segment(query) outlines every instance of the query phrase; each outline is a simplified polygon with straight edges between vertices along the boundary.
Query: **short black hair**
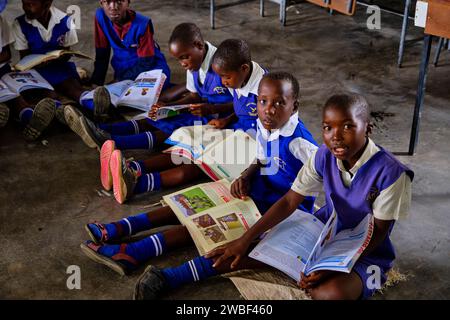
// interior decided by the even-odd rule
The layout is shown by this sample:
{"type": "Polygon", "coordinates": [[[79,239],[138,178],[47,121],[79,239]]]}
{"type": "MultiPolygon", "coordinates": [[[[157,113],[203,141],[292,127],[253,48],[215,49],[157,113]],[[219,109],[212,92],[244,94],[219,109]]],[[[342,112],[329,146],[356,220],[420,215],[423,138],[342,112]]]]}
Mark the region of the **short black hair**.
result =
{"type": "Polygon", "coordinates": [[[347,110],[352,108],[356,108],[356,113],[358,117],[367,122],[369,122],[370,112],[370,108],[369,104],[365,98],[365,97],[359,94],[353,93],[343,93],[334,95],[327,100],[323,109],[325,111],[328,107],[335,106],[347,110]]]}
{"type": "Polygon", "coordinates": [[[193,45],[195,41],[199,42],[204,43],[204,39],[203,38],[200,30],[196,24],[192,23],[181,23],[174,28],[171,35],[169,40],[169,44],[175,43],[179,43],[184,45],[191,46],[193,45]]]}
{"type": "Polygon", "coordinates": [[[298,80],[290,73],[282,71],[278,71],[280,72],[270,72],[265,74],[262,79],[268,79],[272,80],[285,81],[291,84],[292,91],[292,95],[294,99],[294,100],[298,100],[300,96],[300,86],[298,80]]]}
{"type": "Polygon", "coordinates": [[[212,63],[218,66],[218,67],[227,71],[237,71],[242,65],[247,64],[251,65],[251,56],[249,47],[246,41],[238,39],[227,39],[220,44],[215,53],[212,60],[212,63]]]}

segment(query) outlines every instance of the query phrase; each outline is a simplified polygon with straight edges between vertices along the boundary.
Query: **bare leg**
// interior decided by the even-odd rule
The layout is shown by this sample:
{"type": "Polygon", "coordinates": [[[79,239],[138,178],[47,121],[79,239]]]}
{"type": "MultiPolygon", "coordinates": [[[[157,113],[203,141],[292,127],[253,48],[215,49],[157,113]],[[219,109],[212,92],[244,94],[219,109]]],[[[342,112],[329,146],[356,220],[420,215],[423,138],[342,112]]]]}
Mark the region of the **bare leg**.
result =
{"type": "Polygon", "coordinates": [[[161,177],[161,181],[162,187],[173,187],[193,181],[197,178],[203,175],[203,172],[199,169],[197,165],[193,164],[186,164],[162,172],[160,173],[161,177]]]}
{"type": "Polygon", "coordinates": [[[158,227],[168,225],[175,225],[180,224],[180,223],[178,219],[170,207],[166,206],[167,207],[162,207],[155,210],[147,213],[147,217],[152,225],[154,227],[158,227]]]}
{"type": "Polygon", "coordinates": [[[361,295],[363,290],[363,285],[360,277],[354,272],[352,272],[349,274],[338,272],[333,272],[333,275],[317,286],[308,290],[307,291],[313,299],[318,300],[354,300],[358,299],[361,295]]]}
{"type": "Polygon", "coordinates": [[[59,92],[71,99],[75,100],[77,103],[79,100],[81,95],[85,90],[83,89],[81,84],[79,80],[73,78],[69,78],[58,84],[54,86],[57,92],[59,92]]]}
{"type": "Polygon", "coordinates": [[[179,226],[174,226],[174,227],[162,232],[162,233],[164,237],[167,248],[168,249],[170,250],[174,249],[188,246],[193,244],[193,241],[186,227],[181,225],[179,226]]]}
{"type": "Polygon", "coordinates": [[[159,172],[179,166],[175,164],[174,164],[172,160],[172,157],[177,157],[170,154],[162,153],[161,153],[144,160],[143,161],[145,166],[149,172],[155,172],[155,171],[159,172]]]}

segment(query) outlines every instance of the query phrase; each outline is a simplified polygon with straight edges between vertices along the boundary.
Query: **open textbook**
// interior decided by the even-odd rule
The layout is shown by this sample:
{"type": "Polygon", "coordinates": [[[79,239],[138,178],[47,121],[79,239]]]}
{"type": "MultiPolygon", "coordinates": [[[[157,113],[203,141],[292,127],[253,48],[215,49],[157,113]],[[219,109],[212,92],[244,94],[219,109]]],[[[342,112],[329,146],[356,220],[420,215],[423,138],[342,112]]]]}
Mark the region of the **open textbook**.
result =
{"type": "Polygon", "coordinates": [[[175,213],[179,220],[188,230],[200,254],[203,255],[208,252],[219,246],[227,243],[238,238],[248,230],[261,216],[254,202],[250,199],[244,201],[233,197],[230,192],[230,183],[225,180],[201,184],[164,196],[163,199],[175,213]]]}
{"type": "Polygon", "coordinates": [[[260,243],[250,252],[249,256],[274,267],[285,273],[298,282],[302,271],[306,276],[317,270],[330,270],[350,273],[355,263],[367,246],[373,233],[374,224],[373,215],[369,213],[354,229],[346,229],[336,233],[338,217],[335,209],[325,225],[313,215],[297,209],[292,215],[272,229],[260,243]]]}
{"type": "Polygon", "coordinates": [[[15,65],[14,64],[14,69],[18,71],[25,71],[33,68],[38,65],[52,60],[57,59],[65,55],[73,56],[93,60],[90,56],[78,51],[66,50],[54,50],[48,52],[44,54],[32,54],[28,55],[23,58],[15,65]]]}
{"type": "Polygon", "coordinates": [[[158,108],[154,116],[150,117],[151,119],[155,121],[179,115],[183,113],[189,112],[190,104],[182,104],[184,105],[179,105],[165,106],[158,108]]]}
{"type": "MultiPolygon", "coordinates": [[[[105,86],[111,97],[111,103],[116,107],[127,107],[143,111],[140,115],[141,118],[147,117],[148,112],[152,105],[157,102],[166,78],[166,76],[161,69],[154,69],[156,70],[147,71],[140,74],[138,76],[135,80],[126,80],[106,85],[105,86]]],[[[94,89],[82,97],[81,101],[93,99],[94,89]]]]}
{"type": "Polygon", "coordinates": [[[180,155],[198,165],[212,180],[217,181],[223,179],[231,181],[237,178],[246,169],[253,163],[256,157],[256,141],[249,135],[241,130],[234,131],[231,129],[220,130],[208,125],[199,125],[195,126],[182,127],[174,131],[170,137],[164,142],[173,146],[163,152],[180,155]]]}
{"type": "Polygon", "coordinates": [[[42,89],[55,90],[36,70],[30,70],[25,72],[11,72],[4,75],[0,80],[0,102],[3,102],[11,100],[19,96],[22,91],[33,89],[42,89]]]}

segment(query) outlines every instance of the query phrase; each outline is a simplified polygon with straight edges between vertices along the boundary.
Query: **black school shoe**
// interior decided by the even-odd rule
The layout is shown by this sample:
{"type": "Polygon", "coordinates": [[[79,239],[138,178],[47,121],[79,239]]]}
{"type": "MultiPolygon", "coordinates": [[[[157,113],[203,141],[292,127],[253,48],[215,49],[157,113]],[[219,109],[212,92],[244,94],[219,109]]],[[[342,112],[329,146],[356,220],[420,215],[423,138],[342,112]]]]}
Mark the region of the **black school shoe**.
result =
{"type": "Polygon", "coordinates": [[[37,139],[42,133],[50,124],[55,116],[55,101],[50,98],[45,98],[40,101],[35,107],[31,118],[29,122],[26,126],[23,132],[24,139],[28,141],[33,141],[37,139]]]}
{"type": "Polygon", "coordinates": [[[168,284],[162,273],[160,269],[150,264],[145,270],[143,274],[139,277],[135,286],[133,297],[134,300],[156,300],[162,293],[168,289],[168,284]]]}
{"type": "Polygon", "coordinates": [[[94,112],[93,110],[94,119],[101,122],[107,120],[109,117],[109,111],[111,103],[111,99],[110,95],[108,91],[105,87],[101,86],[95,89],[93,94],[94,112]]]}

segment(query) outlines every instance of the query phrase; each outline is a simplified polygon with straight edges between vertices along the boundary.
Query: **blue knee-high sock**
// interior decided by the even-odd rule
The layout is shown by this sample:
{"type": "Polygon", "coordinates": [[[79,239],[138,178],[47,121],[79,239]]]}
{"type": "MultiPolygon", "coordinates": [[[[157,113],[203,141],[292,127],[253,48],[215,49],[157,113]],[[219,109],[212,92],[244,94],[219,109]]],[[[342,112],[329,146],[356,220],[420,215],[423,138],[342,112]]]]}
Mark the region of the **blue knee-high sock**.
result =
{"type": "MultiPolygon", "coordinates": [[[[153,257],[161,255],[166,249],[166,245],[164,237],[162,233],[157,233],[138,241],[128,244],[125,251],[126,254],[132,257],[140,263],[144,262],[153,257]]],[[[110,257],[118,253],[120,249],[120,245],[104,245],[99,248],[98,252],[103,255],[110,257]]]]}
{"type": "Polygon", "coordinates": [[[144,162],[139,160],[137,161],[131,161],[128,163],[129,167],[136,171],[138,174],[138,176],[140,176],[144,174],[149,173],[147,170],[147,169],[144,162]]]}
{"type": "Polygon", "coordinates": [[[167,268],[162,270],[161,272],[171,288],[175,288],[187,283],[190,283],[198,281],[217,275],[218,273],[212,266],[214,262],[210,259],[201,256],[193,259],[185,263],[180,266],[173,268],[167,268]]]}
{"type": "MultiPolygon", "coordinates": [[[[142,231],[148,230],[153,226],[148,218],[147,213],[142,213],[137,215],[131,216],[128,217],[113,223],[103,224],[105,228],[110,239],[119,238],[117,237],[132,235],[142,231]]],[[[98,227],[94,224],[89,224],[90,229],[97,239],[101,239],[101,232],[98,227]]]]}
{"type": "Polygon", "coordinates": [[[83,99],[84,96],[90,92],[88,91],[84,91],[80,96],[79,102],[81,106],[82,106],[89,110],[94,111],[94,103],[93,99],[83,99]]]}
{"type": "Polygon", "coordinates": [[[155,137],[152,132],[145,132],[140,134],[134,135],[125,136],[111,135],[111,139],[115,141],[117,149],[123,150],[128,149],[145,149],[152,150],[153,148],[155,137]]]}
{"type": "Polygon", "coordinates": [[[24,108],[26,109],[22,109],[19,114],[19,120],[21,124],[25,126],[26,125],[29,123],[33,115],[33,111],[34,112],[32,108],[24,108]]]}
{"type": "Polygon", "coordinates": [[[147,192],[159,190],[161,189],[161,179],[160,174],[159,172],[155,172],[153,173],[145,174],[140,176],[137,181],[136,185],[133,191],[134,194],[144,193],[147,192]]]}
{"type": "Polygon", "coordinates": [[[132,121],[109,124],[100,124],[99,127],[113,135],[123,136],[130,135],[139,134],[140,132],[138,124],[136,120],[130,120],[132,121]]]}

